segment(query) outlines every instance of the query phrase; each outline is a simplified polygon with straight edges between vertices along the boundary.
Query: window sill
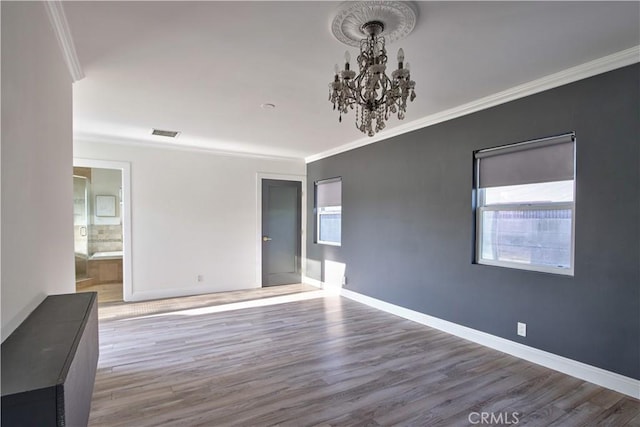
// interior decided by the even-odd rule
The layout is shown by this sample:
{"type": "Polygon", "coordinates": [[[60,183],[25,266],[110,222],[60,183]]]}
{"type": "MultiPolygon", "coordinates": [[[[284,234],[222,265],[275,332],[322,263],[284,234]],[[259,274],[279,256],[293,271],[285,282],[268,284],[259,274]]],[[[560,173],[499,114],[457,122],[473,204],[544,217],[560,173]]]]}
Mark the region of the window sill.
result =
{"type": "Polygon", "coordinates": [[[323,245],[339,247],[341,246],[341,243],[330,242],[320,241],[314,242],[319,245],[323,245]]]}
{"type": "Polygon", "coordinates": [[[559,268],[540,266],[499,261],[476,260],[473,264],[476,265],[496,267],[507,268],[513,270],[518,270],[536,272],[561,276],[574,277],[574,268],[559,268]]]}

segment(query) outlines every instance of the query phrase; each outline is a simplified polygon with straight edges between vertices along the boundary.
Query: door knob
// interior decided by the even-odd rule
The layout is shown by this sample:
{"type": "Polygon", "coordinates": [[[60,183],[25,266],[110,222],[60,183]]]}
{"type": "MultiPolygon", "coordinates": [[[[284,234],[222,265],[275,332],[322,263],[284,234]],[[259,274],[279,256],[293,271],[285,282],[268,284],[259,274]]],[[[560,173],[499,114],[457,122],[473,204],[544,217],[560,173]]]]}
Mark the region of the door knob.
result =
{"type": "Polygon", "coordinates": [[[263,236],[262,238],[263,242],[271,241],[273,239],[267,236],[263,236]]]}

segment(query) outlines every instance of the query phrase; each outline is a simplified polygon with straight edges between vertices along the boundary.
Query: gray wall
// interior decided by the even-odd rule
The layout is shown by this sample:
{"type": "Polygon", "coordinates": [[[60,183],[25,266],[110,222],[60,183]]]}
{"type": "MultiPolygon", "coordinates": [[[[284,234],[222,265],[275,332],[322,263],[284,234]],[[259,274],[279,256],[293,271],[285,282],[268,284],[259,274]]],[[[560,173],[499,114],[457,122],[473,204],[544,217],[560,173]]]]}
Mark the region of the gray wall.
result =
{"type": "MultiPolygon", "coordinates": [[[[308,164],[308,194],[313,194],[313,181],[340,175],[343,180],[343,235],[341,248],[314,244],[312,233],[307,234],[308,276],[321,280],[321,265],[325,259],[346,263],[347,289],[637,379],[640,375],[640,143],[639,68],[637,64],[472,114],[308,164]],[[577,168],[575,276],[572,277],[473,264],[472,151],[571,131],[576,133],[577,168]],[[528,336],[524,338],[516,335],[516,321],[527,322],[528,336]]],[[[308,198],[309,230],[314,230],[313,197],[308,198]]]]}

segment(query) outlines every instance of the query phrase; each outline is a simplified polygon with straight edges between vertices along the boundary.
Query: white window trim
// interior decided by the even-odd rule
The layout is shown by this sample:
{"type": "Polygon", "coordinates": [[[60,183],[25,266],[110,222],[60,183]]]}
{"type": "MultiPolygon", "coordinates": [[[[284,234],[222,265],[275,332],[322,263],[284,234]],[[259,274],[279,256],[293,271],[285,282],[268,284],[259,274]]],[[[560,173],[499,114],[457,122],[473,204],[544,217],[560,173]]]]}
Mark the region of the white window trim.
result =
{"type": "MultiPolygon", "coordinates": [[[[476,215],[476,263],[482,265],[488,265],[516,269],[563,275],[574,276],[575,244],[575,201],[569,202],[541,203],[511,204],[500,204],[484,205],[484,193],[483,189],[477,189],[478,193],[478,205],[476,215]],[[516,210],[514,211],[537,210],[542,209],[570,209],[572,221],[571,238],[570,263],[570,268],[565,268],[528,264],[508,261],[488,260],[482,258],[482,248],[483,230],[481,223],[482,213],[487,211],[516,210]]],[[[575,198],[575,178],[574,180],[574,200],[575,198]]]]}
{"type": "MultiPolygon", "coordinates": [[[[341,242],[324,241],[320,239],[320,216],[324,214],[331,214],[340,213],[341,216],[342,206],[328,206],[323,209],[328,209],[328,212],[321,212],[319,208],[316,208],[316,243],[319,244],[334,246],[341,246],[341,242]]],[[[340,235],[340,240],[342,237],[340,235]]]]}

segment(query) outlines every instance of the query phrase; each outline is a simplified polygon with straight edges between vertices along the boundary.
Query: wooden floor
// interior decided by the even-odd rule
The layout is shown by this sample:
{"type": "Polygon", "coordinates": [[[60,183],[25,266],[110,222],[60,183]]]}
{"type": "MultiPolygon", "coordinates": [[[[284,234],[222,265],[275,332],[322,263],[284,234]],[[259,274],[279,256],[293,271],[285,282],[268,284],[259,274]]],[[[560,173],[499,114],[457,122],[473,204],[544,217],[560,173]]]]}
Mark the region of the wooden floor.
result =
{"type": "Polygon", "coordinates": [[[546,426],[640,426],[640,402],[620,394],[337,296],[326,296],[317,291],[261,300],[262,306],[239,307],[238,302],[203,307],[194,296],[189,304],[197,308],[179,311],[124,317],[102,317],[107,304],[100,305],[100,356],[90,418],[90,426],[331,426],[455,426],[488,425],[475,423],[484,411],[506,422],[491,425],[546,426]],[[307,299],[275,304],[284,298],[294,299],[299,297],[307,299]]]}
{"type": "Polygon", "coordinates": [[[123,303],[123,283],[108,283],[106,284],[101,284],[85,286],[76,286],[76,292],[98,292],[98,303],[123,303]]]}
{"type": "Polygon", "coordinates": [[[81,288],[78,292],[94,291],[98,293],[98,299],[100,306],[100,320],[129,318],[187,309],[216,306],[224,304],[231,304],[265,298],[276,297],[318,290],[318,288],[304,284],[297,284],[278,286],[274,286],[251,290],[245,290],[207,294],[187,297],[158,299],[147,301],[122,303],[122,283],[118,284],[98,285],[81,288]]]}

